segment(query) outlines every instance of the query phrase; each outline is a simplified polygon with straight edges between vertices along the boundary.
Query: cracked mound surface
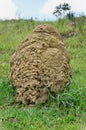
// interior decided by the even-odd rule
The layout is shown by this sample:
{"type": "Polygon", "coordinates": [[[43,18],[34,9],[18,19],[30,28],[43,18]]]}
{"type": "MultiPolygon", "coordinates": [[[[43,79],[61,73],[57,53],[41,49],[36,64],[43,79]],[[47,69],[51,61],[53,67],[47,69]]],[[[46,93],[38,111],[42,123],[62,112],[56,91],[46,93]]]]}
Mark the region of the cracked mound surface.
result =
{"type": "Polygon", "coordinates": [[[30,104],[34,104],[40,102],[44,102],[47,100],[48,94],[48,89],[52,92],[60,91],[64,89],[67,83],[69,83],[71,78],[71,71],[69,63],[70,62],[70,58],[64,44],[61,41],[60,35],[52,26],[44,24],[45,25],[40,25],[35,28],[31,34],[27,37],[25,41],[24,40],[13,55],[12,54],[10,65],[10,77],[13,82],[13,83],[16,88],[16,101],[21,103],[30,104]]]}

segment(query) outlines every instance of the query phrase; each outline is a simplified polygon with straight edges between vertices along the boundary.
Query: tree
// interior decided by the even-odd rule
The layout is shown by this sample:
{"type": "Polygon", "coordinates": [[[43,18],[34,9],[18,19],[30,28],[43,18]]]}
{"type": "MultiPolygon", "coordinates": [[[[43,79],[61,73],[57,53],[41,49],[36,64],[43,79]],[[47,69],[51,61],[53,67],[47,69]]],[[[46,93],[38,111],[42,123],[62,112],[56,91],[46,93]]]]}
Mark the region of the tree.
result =
{"type": "Polygon", "coordinates": [[[56,17],[60,16],[64,16],[66,13],[66,15],[70,12],[71,8],[71,6],[67,3],[62,3],[64,4],[60,4],[57,6],[56,7],[55,11],[53,13],[56,17]]]}
{"type": "Polygon", "coordinates": [[[66,13],[68,14],[66,15],[68,19],[73,20],[74,20],[75,17],[73,12],[68,12],[70,13],[66,13]]]}

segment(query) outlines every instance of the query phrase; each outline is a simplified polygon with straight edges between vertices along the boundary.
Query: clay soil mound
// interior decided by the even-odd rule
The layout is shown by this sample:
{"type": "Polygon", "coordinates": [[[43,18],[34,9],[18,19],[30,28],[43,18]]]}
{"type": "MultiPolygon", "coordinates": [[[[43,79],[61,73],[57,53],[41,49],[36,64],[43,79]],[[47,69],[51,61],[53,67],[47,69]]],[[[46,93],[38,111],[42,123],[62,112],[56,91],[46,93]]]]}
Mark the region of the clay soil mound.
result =
{"type": "Polygon", "coordinates": [[[36,27],[26,40],[22,42],[14,54],[12,55],[10,65],[10,77],[13,82],[13,83],[16,88],[16,101],[21,103],[30,104],[34,104],[40,102],[45,102],[48,96],[48,91],[55,92],[63,90],[65,88],[66,84],[70,82],[71,76],[71,70],[69,65],[70,59],[67,51],[64,44],[61,41],[60,35],[52,26],[44,24],[45,25],[40,25],[36,27]]]}

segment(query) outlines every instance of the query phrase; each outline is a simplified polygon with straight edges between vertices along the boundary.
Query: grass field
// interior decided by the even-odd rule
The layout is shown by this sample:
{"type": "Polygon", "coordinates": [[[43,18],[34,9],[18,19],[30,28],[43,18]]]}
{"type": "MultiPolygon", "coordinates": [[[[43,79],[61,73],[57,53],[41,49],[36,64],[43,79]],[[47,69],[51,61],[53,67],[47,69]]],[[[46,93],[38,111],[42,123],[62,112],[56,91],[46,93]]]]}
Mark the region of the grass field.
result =
{"type": "Polygon", "coordinates": [[[58,21],[52,22],[53,21],[48,22],[44,22],[28,20],[18,20],[4,21],[0,21],[0,130],[86,130],[86,19],[82,17],[78,18],[76,18],[76,22],[74,24],[73,22],[68,20],[69,19],[63,19],[58,21]],[[36,106],[32,107],[27,106],[23,105],[19,105],[14,103],[15,99],[15,89],[12,84],[9,80],[10,60],[10,58],[13,53],[16,49],[22,40],[23,40],[31,33],[35,26],[39,24],[45,24],[43,23],[50,24],[56,28],[61,34],[62,35],[62,39],[66,46],[71,58],[71,62],[70,63],[72,70],[72,75],[73,75],[71,83],[68,87],[69,89],[63,90],[65,91],[61,93],[57,93],[56,97],[54,98],[50,93],[48,101],[44,104],[37,104],[36,106]]]}

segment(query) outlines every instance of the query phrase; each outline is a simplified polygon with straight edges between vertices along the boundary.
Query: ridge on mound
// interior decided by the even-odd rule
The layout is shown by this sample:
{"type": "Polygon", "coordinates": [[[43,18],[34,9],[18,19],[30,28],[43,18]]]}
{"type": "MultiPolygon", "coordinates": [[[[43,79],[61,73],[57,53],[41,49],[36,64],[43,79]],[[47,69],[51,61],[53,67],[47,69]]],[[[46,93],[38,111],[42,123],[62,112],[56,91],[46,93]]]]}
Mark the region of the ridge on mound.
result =
{"type": "Polygon", "coordinates": [[[71,76],[71,71],[69,63],[70,62],[70,58],[68,53],[66,49],[64,44],[62,43],[60,34],[51,26],[46,24],[42,25],[40,25],[36,27],[33,31],[21,44],[12,56],[11,58],[10,67],[10,77],[13,82],[13,83],[16,88],[16,101],[19,102],[24,103],[29,105],[29,104],[41,102],[45,102],[47,98],[48,94],[48,89],[51,91],[51,92],[55,92],[63,90],[65,88],[66,84],[70,82],[71,76]],[[48,86],[48,88],[47,87],[45,86],[48,86]]]}

